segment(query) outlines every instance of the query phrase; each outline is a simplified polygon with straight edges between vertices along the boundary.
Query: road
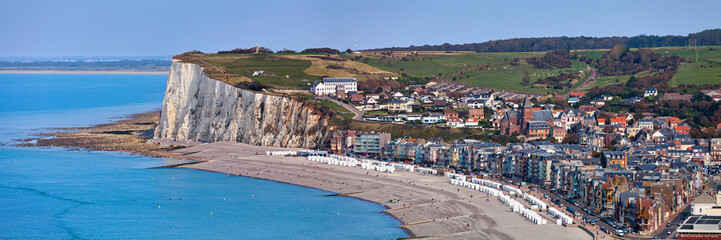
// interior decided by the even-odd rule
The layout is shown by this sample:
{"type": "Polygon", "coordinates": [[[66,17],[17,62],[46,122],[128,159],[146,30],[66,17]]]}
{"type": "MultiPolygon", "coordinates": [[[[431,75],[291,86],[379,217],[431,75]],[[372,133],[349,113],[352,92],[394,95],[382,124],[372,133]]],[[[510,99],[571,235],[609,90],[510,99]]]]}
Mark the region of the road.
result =
{"type": "Polygon", "coordinates": [[[670,226],[668,227],[664,227],[659,229],[662,231],[657,231],[655,236],[656,236],[660,239],[672,239],[675,235],[678,228],[678,224],[683,222],[686,218],[684,217],[690,215],[691,211],[690,204],[689,204],[678,214],[670,221],[669,220],[670,226]],[[667,232],[671,232],[671,235],[667,234],[667,232]]]}
{"type": "MultiPolygon", "coordinates": [[[[676,235],[676,231],[679,223],[683,223],[688,215],[690,215],[691,207],[690,209],[690,203],[671,220],[666,223],[670,223],[669,227],[665,227],[665,225],[657,230],[654,235],[646,236],[641,236],[633,234],[627,234],[623,237],[616,236],[616,229],[604,222],[599,220],[596,224],[599,226],[602,226],[612,231],[613,238],[626,239],[647,239],[655,236],[659,239],[672,239],[676,235]],[[671,234],[666,234],[671,231],[671,234]]],[[[533,185],[538,189],[538,192],[545,193],[550,197],[560,199],[564,206],[563,211],[567,212],[564,207],[569,206],[583,215],[591,219],[600,217],[592,215],[582,210],[581,207],[576,206],[567,201],[564,197],[551,192],[545,189],[540,188],[539,189],[537,185],[533,185]]]]}
{"type": "MultiPolygon", "coordinates": [[[[569,205],[573,209],[578,212],[583,216],[587,217],[590,219],[599,218],[596,224],[598,226],[602,226],[612,231],[611,235],[615,236],[615,230],[617,230],[604,222],[600,221],[600,217],[592,215],[582,210],[581,207],[572,204],[566,200],[566,198],[555,193],[553,193],[534,184],[534,187],[536,187],[537,191],[546,194],[551,198],[558,199],[563,203],[563,207],[557,206],[556,207],[563,211],[571,216],[574,214],[569,213],[566,209],[569,205]]],[[[598,235],[599,237],[607,235],[606,233],[597,228],[597,232],[604,232],[598,235]]],[[[583,221],[581,217],[581,220],[578,220],[579,224],[583,221]]],[[[609,235],[606,239],[612,239],[609,235]]]]}
{"type": "Polygon", "coordinates": [[[570,95],[570,93],[582,88],[583,87],[598,76],[597,69],[589,66],[592,70],[592,74],[582,83],[577,87],[573,89],[564,95],[565,99],[566,98],[570,95]]]}
{"type": "Polygon", "coordinates": [[[339,105],[344,107],[355,114],[355,115],[352,120],[363,120],[363,116],[365,112],[357,109],[353,106],[349,104],[345,103],[333,98],[327,97],[316,97],[316,99],[321,100],[328,100],[333,102],[339,105]]]}

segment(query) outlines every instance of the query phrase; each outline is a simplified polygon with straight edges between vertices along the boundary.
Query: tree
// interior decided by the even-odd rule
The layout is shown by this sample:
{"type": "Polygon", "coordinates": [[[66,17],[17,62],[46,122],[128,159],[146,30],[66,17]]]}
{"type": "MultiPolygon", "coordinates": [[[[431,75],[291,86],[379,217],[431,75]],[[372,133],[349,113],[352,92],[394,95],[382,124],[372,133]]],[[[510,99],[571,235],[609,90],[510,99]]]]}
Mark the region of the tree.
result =
{"type": "Polygon", "coordinates": [[[522,84],[523,86],[527,86],[530,85],[530,76],[528,72],[529,71],[524,71],[524,75],[522,84]]]}
{"type": "Polygon", "coordinates": [[[578,142],[578,136],[575,134],[568,134],[563,138],[562,143],[567,144],[573,144],[578,142]]]}

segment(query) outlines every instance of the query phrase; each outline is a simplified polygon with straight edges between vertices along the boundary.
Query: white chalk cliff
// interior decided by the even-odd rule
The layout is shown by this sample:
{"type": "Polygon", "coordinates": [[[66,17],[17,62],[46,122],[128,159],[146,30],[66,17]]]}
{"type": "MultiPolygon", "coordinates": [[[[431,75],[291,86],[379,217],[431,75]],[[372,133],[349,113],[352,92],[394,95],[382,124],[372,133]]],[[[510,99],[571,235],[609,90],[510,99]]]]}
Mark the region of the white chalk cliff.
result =
{"type": "Polygon", "coordinates": [[[203,142],[232,141],[265,146],[312,148],[318,147],[328,138],[329,118],[313,106],[295,98],[258,93],[233,86],[206,76],[199,65],[174,60],[168,78],[160,121],[155,130],[153,137],[180,140],[187,140],[203,142]]]}

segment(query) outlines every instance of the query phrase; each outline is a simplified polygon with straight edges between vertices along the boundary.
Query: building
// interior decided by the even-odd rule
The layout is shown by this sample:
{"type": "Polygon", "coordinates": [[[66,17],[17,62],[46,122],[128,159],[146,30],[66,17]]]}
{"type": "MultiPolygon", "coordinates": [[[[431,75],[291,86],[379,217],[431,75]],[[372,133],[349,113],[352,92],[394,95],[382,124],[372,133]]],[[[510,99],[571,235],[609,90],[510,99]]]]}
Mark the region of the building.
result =
{"type": "Polygon", "coordinates": [[[397,99],[393,99],[395,100],[390,101],[388,105],[388,111],[397,111],[412,112],[412,106],[406,101],[401,100],[397,99]]]}
{"type": "Polygon", "coordinates": [[[383,132],[382,133],[372,132],[358,132],[353,138],[353,152],[357,154],[372,155],[377,155],[381,154],[383,146],[391,141],[391,134],[383,132]]]}
{"type": "Polygon", "coordinates": [[[621,151],[604,151],[602,156],[601,157],[601,163],[604,168],[608,168],[610,165],[617,164],[624,168],[628,167],[627,166],[627,155],[625,152],[621,151]]]}
{"type": "Polygon", "coordinates": [[[527,124],[525,135],[530,138],[540,139],[541,138],[547,138],[550,134],[551,126],[548,122],[542,121],[528,121],[527,124]]]}
{"type": "Polygon", "coordinates": [[[570,97],[567,102],[572,105],[580,101],[581,100],[577,97],[570,97]]]}
{"type": "MultiPolygon", "coordinates": [[[[349,97],[351,102],[355,104],[360,104],[364,103],[365,100],[363,95],[361,94],[350,94],[349,97]]],[[[340,96],[340,93],[337,93],[336,96],[340,96]]]]}
{"type": "Polygon", "coordinates": [[[585,96],[585,92],[571,92],[568,94],[572,97],[576,97],[580,98],[585,96]]]}
{"type": "Polygon", "coordinates": [[[480,108],[481,109],[469,109],[469,118],[474,118],[480,121],[483,121],[485,118],[484,113],[484,109],[480,108]]]}
{"type": "Polygon", "coordinates": [[[689,94],[670,93],[666,93],[665,95],[664,93],[664,100],[671,101],[690,101],[693,97],[693,95],[689,94]]]}
{"type": "Polygon", "coordinates": [[[319,96],[336,95],[339,90],[346,93],[353,92],[357,92],[357,82],[356,78],[323,78],[321,82],[315,82],[312,88],[311,87],[311,92],[319,96]]]}
{"type": "Polygon", "coordinates": [[[656,88],[646,88],[644,91],[644,97],[653,97],[657,96],[657,92],[658,93],[656,88]]]}
{"type": "Polygon", "coordinates": [[[446,109],[444,110],[444,114],[446,118],[446,119],[457,118],[459,117],[459,113],[451,109],[446,109]]]}
{"type": "Polygon", "coordinates": [[[680,240],[686,240],[707,239],[712,240],[717,239],[721,239],[721,216],[710,216],[707,215],[703,216],[692,216],[684,222],[682,226],[678,228],[676,237],[680,240]]]}
{"type": "Polygon", "coordinates": [[[721,165],[721,138],[712,138],[710,142],[710,160],[709,164],[712,165],[721,165]]]}

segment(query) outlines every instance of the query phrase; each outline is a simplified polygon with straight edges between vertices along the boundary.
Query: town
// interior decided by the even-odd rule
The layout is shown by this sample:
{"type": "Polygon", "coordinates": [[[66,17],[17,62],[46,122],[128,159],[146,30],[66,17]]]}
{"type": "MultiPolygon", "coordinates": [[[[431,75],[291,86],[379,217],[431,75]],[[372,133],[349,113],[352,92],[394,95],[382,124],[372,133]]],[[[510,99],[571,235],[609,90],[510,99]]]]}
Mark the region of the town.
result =
{"type": "MultiPolygon", "coordinates": [[[[476,128],[512,138],[506,143],[470,139],[456,140],[447,142],[440,138],[420,139],[383,132],[362,132],[350,130],[336,130],[332,134],[328,151],[333,154],[410,164],[437,170],[441,173],[459,174],[470,179],[486,179],[534,189],[556,206],[568,206],[561,209],[586,224],[597,225],[600,230],[620,236],[626,235],[671,237],[673,231],[679,239],[689,236],[709,235],[718,236],[721,232],[717,227],[699,232],[700,227],[694,225],[721,218],[721,182],[717,176],[721,162],[721,138],[690,137],[691,126],[677,117],[649,113],[605,112],[598,109],[608,103],[632,105],[642,100],[663,101],[691,101],[694,95],[671,93],[662,94],[652,88],[644,89],[643,96],[621,99],[617,96],[602,95],[591,99],[582,92],[571,92],[566,96],[539,102],[537,95],[493,90],[444,82],[433,82],[423,85],[414,85],[395,91],[385,86],[379,86],[380,92],[367,94],[358,90],[355,78],[325,78],[314,84],[311,92],[318,96],[335,98],[344,106],[353,107],[365,114],[364,121],[457,128],[476,128]],[[372,112],[386,114],[367,117],[372,112]]],[[[714,101],[721,99],[721,89],[700,91],[714,101]]]]}

